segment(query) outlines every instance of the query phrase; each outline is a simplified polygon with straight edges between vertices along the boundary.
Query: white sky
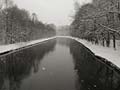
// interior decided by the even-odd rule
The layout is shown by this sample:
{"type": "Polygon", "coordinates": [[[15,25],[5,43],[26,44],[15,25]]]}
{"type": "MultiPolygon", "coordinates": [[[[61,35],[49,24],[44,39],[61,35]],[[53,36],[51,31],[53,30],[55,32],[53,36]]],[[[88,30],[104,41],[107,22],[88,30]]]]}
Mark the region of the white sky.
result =
{"type": "MultiPolygon", "coordinates": [[[[15,4],[17,4],[20,8],[24,8],[32,13],[36,13],[38,16],[39,20],[40,20],[45,23],[53,23],[58,26],[61,25],[66,25],[70,24],[71,20],[71,16],[73,15],[74,11],[74,0],[14,0],[15,4]]],[[[79,0],[80,4],[89,2],[92,0],[79,0]]]]}

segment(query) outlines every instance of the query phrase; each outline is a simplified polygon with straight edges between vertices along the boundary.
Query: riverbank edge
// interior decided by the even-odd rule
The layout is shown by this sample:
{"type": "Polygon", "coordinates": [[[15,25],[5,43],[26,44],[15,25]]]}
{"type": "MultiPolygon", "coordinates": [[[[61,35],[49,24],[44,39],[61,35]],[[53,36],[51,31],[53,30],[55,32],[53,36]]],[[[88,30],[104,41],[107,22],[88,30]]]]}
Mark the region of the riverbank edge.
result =
{"type": "Polygon", "coordinates": [[[42,39],[35,40],[27,42],[15,43],[17,44],[4,45],[0,46],[0,48],[1,50],[2,48],[2,52],[0,49],[0,56],[1,57],[7,55],[11,53],[17,52],[17,51],[29,48],[37,45],[46,41],[58,38],[67,38],[72,39],[80,43],[88,49],[88,51],[94,53],[92,54],[96,56],[96,60],[97,59],[102,63],[106,64],[108,66],[112,69],[120,73],[120,64],[119,66],[115,64],[113,64],[115,63],[111,61],[113,60],[106,59],[108,58],[101,56],[103,55],[98,55],[98,53],[96,53],[92,50],[91,49],[91,48],[87,46],[83,43],[81,41],[79,38],[68,36],[55,36],[51,37],[42,39]]]}
{"type": "Polygon", "coordinates": [[[99,53],[97,53],[93,50],[92,49],[92,48],[85,44],[82,40],[82,39],[70,36],[56,36],[59,38],[67,38],[72,39],[80,43],[87,48],[90,53],[95,56],[96,56],[96,59],[100,62],[104,64],[110,68],[111,68],[111,70],[115,71],[120,74],[120,65],[117,64],[117,66],[114,61],[115,60],[109,59],[108,58],[103,56],[104,55],[99,55],[99,53]]]}
{"type": "Polygon", "coordinates": [[[34,40],[27,42],[22,42],[13,44],[5,45],[1,45],[0,48],[0,57],[7,55],[11,53],[17,52],[17,51],[29,48],[37,45],[46,41],[51,40],[56,38],[56,36],[52,36],[54,37],[44,38],[42,39],[34,40]]]}

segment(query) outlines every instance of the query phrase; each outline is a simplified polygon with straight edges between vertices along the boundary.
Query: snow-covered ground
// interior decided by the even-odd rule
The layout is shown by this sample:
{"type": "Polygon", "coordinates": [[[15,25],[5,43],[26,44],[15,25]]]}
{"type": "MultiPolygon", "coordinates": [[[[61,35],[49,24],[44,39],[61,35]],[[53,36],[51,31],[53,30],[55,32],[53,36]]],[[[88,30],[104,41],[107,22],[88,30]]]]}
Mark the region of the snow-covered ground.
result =
{"type": "MultiPolygon", "coordinates": [[[[117,46],[115,50],[112,46],[111,44],[111,47],[107,48],[109,47],[104,47],[100,45],[96,45],[91,43],[92,42],[88,42],[88,41],[73,37],[66,36],[66,38],[70,38],[75,40],[81,43],[92,51],[95,55],[100,56],[106,59],[114,64],[118,67],[120,68],[120,41],[117,41],[117,45],[115,46],[117,46]]],[[[62,36],[57,36],[60,37],[62,36]]]]}
{"type": "Polygon", "coordinates": [[[1,54],[12,50],[16,50],[24,47],[25,49],[25,47],[29,47],[41,42],[45,41],[56,38],[57,37],[50,37],[52,38],[43,39],[30,41],[28,42],[24,42],[13,44],[5,45],[1,45],[0,48],[0,52],[1,54]]]}
{"type": "Polygon", "coordinates": [[[106,59],[119,67],[120,67],[120,48],[119,43],[116,44],[118,44],[116,49],[115,49],[111,47],[110,48],[101,46],[102,45],[96,45],[91,43],[84,40],[79,39],[75,39],[84,45],[88,48],[94,53],[96,54],[94,55],[100,56],[106,59]]]}
{"type": "Polygon", "coordinates": [[[3,53],[9,51],[14,50],[25,47],[31,47],[29,46],[34,45],[41,42],[52,39],[60,37],[66,38],[70,38],[75,40],[81,43],[91,50],[94,54],[95,52],[95,55],[100,56],[108,60],[119,67],[120,67],[120,41],[117,41],[117,46],[116,51],[114,48],[110,47],[111,48],[100,46],[102,45],[95,45],[90,42],[88,42],[88,41],[77,38],[72,37],[68,36],[55,36],[50,38],[37,40],[32,41],[19,43],[7,45],[4,45],[0,46],[0,53],[3,53]]]}

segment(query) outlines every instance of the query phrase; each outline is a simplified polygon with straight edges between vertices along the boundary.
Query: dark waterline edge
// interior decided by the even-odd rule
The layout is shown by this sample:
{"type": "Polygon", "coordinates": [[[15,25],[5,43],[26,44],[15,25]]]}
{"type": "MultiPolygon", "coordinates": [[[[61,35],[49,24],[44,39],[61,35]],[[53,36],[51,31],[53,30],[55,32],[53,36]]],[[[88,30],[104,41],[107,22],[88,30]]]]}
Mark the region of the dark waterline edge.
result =
{"type": "Polygon", "coordinates": [[[55,37],[50,37],[49,39],[36,43],[29,45],[25,46],[15,49],[3,52],[4,53],[0,53],[0,58],[4,56],[10,55],[10,54],[18,52],[22,50],[30,48],[44,43],[47,41],[52,40],[57,38],[55,37]]]}
{"type": "Polygon", "coordinates": [[[95,56],[96,60],[108,67],[112,70],[115,71],[120,74],[120,67],[118,67],[118,66],[114,64],[110,61],[100,56],[96,55],[94,54],[96,53],[94,53],[87,47],[81,43],[77,40],[73,38],[68,37],[54,36],[49,39],[45,40],[44,41],[33,44],[26,46],[22,47],[12,50],[7,51],[2,53],[0,53],[0,58],[4,56],[10,55],[10,54],[18,52],[22,50],[30,48],[44,43],[50,40],[52,40],[59,38],[66,38],[74,40],[78,42],[84,47],[86,48],[88,52],[90,52],[91,55],[95,56]],[[52,38],[53,39],[51,39],[51,38],[52,38]]]}

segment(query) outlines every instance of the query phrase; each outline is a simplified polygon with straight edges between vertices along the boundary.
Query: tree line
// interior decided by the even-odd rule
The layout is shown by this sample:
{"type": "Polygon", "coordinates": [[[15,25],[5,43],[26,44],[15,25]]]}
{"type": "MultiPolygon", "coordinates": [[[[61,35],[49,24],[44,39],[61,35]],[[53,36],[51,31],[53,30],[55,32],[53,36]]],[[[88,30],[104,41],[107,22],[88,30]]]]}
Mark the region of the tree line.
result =
{"type": "Polygon", "coordinates": [[[106,46],[105,45],[109,47],[110,45],[111,39],[113,39],[113,45],[115,48],[116,44],[116,39],[120,39],[120,8],[120,0],[94,0],[90,3],[88,3],[81,6],[76,2],[75,3],[75,14],[73,18],[73,22],[71,24],[71,35],[74,36],[82,38],[97,44],[100,43],[104,46],[106,46]]]}
{"type": "Polygon", "coordinates": [[[37,15],[35,13],[31,14],[26,10],[24,9],[20,9],[17,5],[16,6],[12,0],[0,0],[0,42],[1,42],[0,44],[12,44],[12,43],[28,41],[37,39],[42,38],[51,37],[49,36],[54,36],[56,33],[55,29],[55,25],[51,24],[45,24],[38,20],[37,15]]]}

